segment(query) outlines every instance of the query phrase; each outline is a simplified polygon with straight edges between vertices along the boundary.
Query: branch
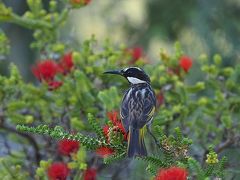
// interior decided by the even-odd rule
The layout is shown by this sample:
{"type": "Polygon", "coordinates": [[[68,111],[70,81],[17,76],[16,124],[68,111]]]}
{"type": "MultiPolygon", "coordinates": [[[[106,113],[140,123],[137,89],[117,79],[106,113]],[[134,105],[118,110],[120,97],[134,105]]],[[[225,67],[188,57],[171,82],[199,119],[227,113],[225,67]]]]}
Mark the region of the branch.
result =
{"type": "Polygon", "coordinates": [[[240,139],[240,136],[236,136],[231,138],[230,138],[226,140],[226,141],[221,143],[215,147],[215,152],[218,153],[222,152],[222,151],[230,146],[240,139]]]}
{"type": "Polygon", "coordinates": [[[8,22],[14,23],[29,29],[42,28],[46,28],[50,29],[54,27],[49,23],[45,21],[32,19],[27,18],[19,16],[18,15],[13,13],[11,16],[11,18],[7,19],[7,23],[8,22]]]}
{"type": "MultiPolygon", "coordinates": [[[[11,8],[7,8],[4,4],[0,4],[0,22],[5,22],[14,23],[27,28],[29,29],[40,28],[49,28],[49,29],[53,28],[52,24],[45,21],[44,21],[37,19],[31,19],[24,17],[18,15],[14,13],[13,12],[11,8]]],[[[60,20],[62,19],[60,18],[59,18],[60,20]]]]}
{"type": "Polygon", "coordinates": [[[66,20],[66,19],[68,16],[70,9],[68,8],[66,9],[64,9],[61,13],[57,20],[56,21],[55,23],[54,21],[53,27],[57,27],[59,25],[65,20],[66,20]]]}

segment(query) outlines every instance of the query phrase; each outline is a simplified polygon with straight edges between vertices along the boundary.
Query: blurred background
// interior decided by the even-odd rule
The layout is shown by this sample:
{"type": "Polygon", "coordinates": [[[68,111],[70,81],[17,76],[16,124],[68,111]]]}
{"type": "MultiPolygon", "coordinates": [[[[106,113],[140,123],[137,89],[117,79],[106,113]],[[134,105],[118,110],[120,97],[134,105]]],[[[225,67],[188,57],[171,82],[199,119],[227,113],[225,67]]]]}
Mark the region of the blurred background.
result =
{"type": "MultiPolygon", "coordinates": [[[[142,47],[148,58],[153,62],[158,60],[160,48],[164,48],[170,53],[173,49],[173,42],[178,41],[181,43],[185,53],[192,57],[196,60],[202,54],[212,55],[218,53],[222,55],[226,65],[238,63],[240,58],[240,0],[179,0],[175,1],[153,0],[92,0],[91,4],[86,7],[72,11],[68,20],[62,30],[61,38],[66,41],[72,41],[81,42],[94,34],[100,43],[107,38],[111,39],[113,43],[118,44],[124,43],[131,47],[142,47]]],[[[20,69],[25,80],[29,81],[34,80],[29,66],[37,60],[37,55],[29,47],[30,43],[33,39],[31,31],[22,28],[16,25],[10,24],[0,24],[1,28],[6,33],[9,38],[11,47],[9,57],[0,61],[0,74],[8,73],[6,68],[10,61],[14,61],[20,69]]],[[[28,7],[25,0],[5,0],[4,3],[11,7],[19,14],[23,14],[28,7]]],[[[45,4],[49,1],[45,0],[45,4]]]]}
{"type": "MultiPolygon", "coordinates": [[[[194,61],[198,61],[199,56],[204,55],[211,57],[218,52],[223,58],[223,65],[230,66],[240,63],[240,0],[177,0],[173,1],[155,0],[92,0],[90,4],[83,8],[71,10],[70,16],[68,18],[66,23],[62,28],[59,36],[63,42],[71,47],[79,46],[84,40],[88,39],[94,34],[100,46],[104,43],[106,39],[110,39],[115,45],[124,44],[130,48],[138,47],[142,48],[147,59],[153,64],[160,59],[160,49],[165,49],[169,54],[173,51],[175,42],[179,41],[186,55],[190,56],[194,61]]],[[[13,62],[18,66],[25,81],[28,82],[36,80],[31,71],[31,67],[39,58],[38,52],[30,48],[30,44],[33,40],[32,31],[13,24],[2,23],[0,26],[9,39],[10,47],[10,53],[5,57],[0,57],[0,74],[8,74],[9,63],[13,62]]],[[[12,7],[14,12],[21,15],[28,9],[26,0],[0,0],[0,2],[4,2],[7,6],[12,7]]],[[[123,177],[127,179],[130,170],[139,168],[139,171],[133,171],[132,176],[136,178],[143,174],[136,174],[145,168],[143,164],[131,162],[127,167],[120,167],[119,172],[123,169],[125,169],[123,177]]],[[[198,63],[194,63],[194,68],[189,79],[190,80],[197,78],[199,70],[198,63]]],[[[232,158],[239,162],[236,157],[240,156],[235,154],[238,149],[233,152],[229,151],[228,154],[232,154],[232,158]]],[[[46,7],[50,0],[43,0],[46,7]]],[[[196,151],[200,150],[196,147],[196,151]]]]}

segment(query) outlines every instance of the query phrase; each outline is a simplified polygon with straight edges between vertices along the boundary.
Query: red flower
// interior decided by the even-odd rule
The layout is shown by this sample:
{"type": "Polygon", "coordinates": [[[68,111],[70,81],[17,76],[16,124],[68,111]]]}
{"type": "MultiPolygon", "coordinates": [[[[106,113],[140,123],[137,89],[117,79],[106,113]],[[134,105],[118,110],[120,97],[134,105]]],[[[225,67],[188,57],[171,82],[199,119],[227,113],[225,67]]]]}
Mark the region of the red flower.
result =
{"type": "Polygon", "coordinates": [[[177,167],[171,167],[167,169],[160,169],[160,172],[159,170],[157,177],[156,175],[155,180],[187,180],[187,175],[188,173],[186,169],[177,167]]]}
{"type": "Polygon", "coordinates": [[[113,112],[108,112],[107,115],[109,120],[110,120],[115,126],[118,121],[119,121],[118,116],[118,111],[111,111],[113,112]]]}
{"type": "Polygon", "coordinates": [[[41,61],[37,63],[38,64],[32,67],[32,71],[35,77],[40,81],[44,81],[49,82],[53,81],[53,80],[57,73],[61,72],[60,71],[59,67],[55,61],[51,60],[44,60],[46,61],[41,61]]]}
{"type": "Polygon", "coordinates": [[[127,133],[124,128],[122,124],[120,119],[118,117],[118,112],[116,111],[111,111],[113,112],[108,112],[107,115],[109,119],[113,124],[114,126],[114,130],[119,131],[123,134],[125,140],[127,140],[127,133]]]}
{"type": "Polygon", "coordinates": [[[128,136],[128,135],[123,126],[121,122],[117,122],[116,127],[115,125],[115,129],[116,131],[120,130],[120,131],[123,135],[124,136],[124,140],[127,140],[128,136]]]}
{"type": "Polygon", "coordinates": [[[84,172],[83,179],[86,180],[96,180],[97,170],[94,168],[90,168],[88,169],[84,172]]]}
{"type": "Polygon", "coordinates": [[[53,163],[48,169],[48,176],[50,180],[66,180],[67,177],[69,173],[69,170],[66,164],[59,162],[57,163],[53,163]]]}
{"type": "Polygon", "coordinates": [[[90,0],[70,0],[70,4],[71,3],[74,5],[86,5],[90,3],[92,1],[90,0]]]}
{"type": "Polygon", "coordinates": [[[72,153],[76,153],[78,151],[79,147],[79,142],[77,141],[70,140],[64,139],[60,141],[59,140],[58,146],[58,150],[60,154],[68,156],[72,153]]]}
{"type": "Polygon", "coordinates": [[[179,64],[182,69],[187,73],[192,66],[192,59],[190,57],[186,56],[182,56],[180,59],[179,64]]]}
{"type": "Polygon", "coordinates": [[[100,156],[104,158],[114,153],[114,150],[110,148],[106,147],[101,147],[97,149],[96,148],[96,153],[100,156]]]}
{"type": "Polygon", "coordinates": [[[108,139],[109,127],[110,126],[106,125],[103,127],[103,132],[105,137],[108,139]]]}
{"type": "Polygon", "coordinates": [[[53,82],[49,82],[48,85],[49,90],[54,90],[61,86],[62,86],[63,82],[59,81],[51,81],[53,82]]]}
{"type": "Polygon", "coordinates": [[[74,65],[72,56],[72,52],[68,52],[70,53],[65,54],[61,60],[60,61],[59,66],[63,72],[63,74],[65,74],[69,73],[72,69],[74,65]]]}
{"type": "Polygon", "coordinates": [[[84,3],[86,5],[90,3],[92,1],[90,0],[85,0],[84,3]]]}
{"type": "Polygon", "coordinates": [[[143,51],[141,47],[136,47],[132,49],[132,59],[135,61],[141,58],[143,54],[143,51]]]}
{"type": "Polygon", "coordinates": [[[130,54],[132,59],[129,63],[129,64],[133,64],[140,59],[143,55],[143,51],[141,47],[136,47],[134,48],[126,50],[128,51],[126,52],[130,54]]]}

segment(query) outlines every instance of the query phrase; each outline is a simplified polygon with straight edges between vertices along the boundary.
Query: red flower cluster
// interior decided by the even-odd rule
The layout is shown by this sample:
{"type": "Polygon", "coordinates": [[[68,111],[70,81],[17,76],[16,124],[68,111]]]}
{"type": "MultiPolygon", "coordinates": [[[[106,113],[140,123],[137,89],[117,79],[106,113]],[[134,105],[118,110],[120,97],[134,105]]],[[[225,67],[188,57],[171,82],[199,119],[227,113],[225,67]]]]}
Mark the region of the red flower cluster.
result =
{"type": "Polygon", "coordinates": [[[65,75],[70,72],[73,68],[74,64],[72,58],[72,54],[71,52],[64,55],[59,63],[58,63],[55,61],[50,59],[42,61],[39,61],[36,65],[32,67],[32,71],[35,77],[41,82],[45,82],[48,84],[49,90],[53,90],[58,88],[59,87],[64,83],[56,80],[56,75],[59,74],[63,74],[65,75]]]}
{"type": "Polygon", "coordinates": [[[187,177],[188,173],[186,169],[177,167],[171,167],[167,169],[160,169],[160,172],[159,170],[157,177],[156,175],[155,180],[187,180],[187,177]]]}
{"type": "Polygon", "coordinates": [[[65,54],[60,61],[59,66],[63,74],[67,74],[68,73],[73,69],[74,65],[72,58],[72,52],[65,54]]]}
{"type": "Polygon", "coordinates": [[[52,82],[57,73],[59,73],[60,69],[58,65],[55,61],[51,60],[47,60],[39,62],[38,62],[36,66],[32,67],[32,71],[36,78],[40,81],[52,82]]]}
{"type": "Polygon", "coordinates": [[[127,51],[131,56],[132,60],[128,63],[133,64],[140,59],[143,55],[143,49],[140,47],[134,47],[136,48],[128,49],[127,51]]]}
{"type": "Polygon", "coordinates": [[[84,4],[86,4],[86,5],[90,3],[92,1],[90,0],[84,0],[84,4]]]}
{"type": "Polygon", "coordinates": [[[104,158],[114,153],[114,150],[110,148],[106,147],[101,147],[96,150],[96,155],[97,153],[100,157],[104,158]]]}
{"type": "Polygon", "coordinates": [[[128,135],[123,126],[120,119],[118,117],[118,112],[116,111],[111,111],[113,112],[108,112],[107,115],[109,119],[113,124],[114,125],[114,129],[117,131],[119,131],[123,134],[124,138],[124,140],[127,140],[128,135]]]}
{"type": "Polygon", "coordinates": [[[143,54],[143,51],[141,47],[136,47],[132,49],[132,58],[133,60],[137,60],[141,58],[143,54]]]}
{"type": "MultiPolygon", "coordinates": [[[[106,147],[102,146],[104,147],[100,147],[96,149],[96,155],[97,153],[100,157],[104,158],[114,153],[114,150],[108,147],[106,147]]],[[[111,128],[107,125],[106,124],[103,128],[103,131],[104,135],[109,143],[110,140],[109,133],[109,128],[111,128]]]]}
{"type": "Polygon", "coordinates": [[[187,73],[192,66],[192,59],[190,57],[186,56],[182,56],[179,61],[179,64],[182,69],[187,73]]]}
{"type": "Polygon", "coordinates": [[[71,155],[72,153],[76,153],[78,151],[79,147],[79,142],[77,141],[70,140],[64,139],[60,141],[59,140],[58,146],[58,150],[60,154],[67,156],[71,155]]]}
{"type": "Polygon", "coordinates": [[[108,139],[109,128],[111,128],[107,125],[106,124],[103,128],[103,132],[106,138],[108,139]]]}
{"type": "Polygon", "coordinates": [[[48,89],[51,90],[57,89],[58,87],[62,86],[63,82],[59,81],[51,81],[53,82],[49,82],[48,85],[48,89]]]}
{"type": "Polygon", "coordinates": [[[92,1],[90,0],[70,0],[70,3],[73,5],[86,5],[90,3],[92,1]]]}
{"type": "Polygon", "coordinates": [[[59,162],[55,163],[51,164],[51,165],[48,169],[48,176],[50,180],[66,180],[69,173],[69,170],[66,164],[59,162]]]}
{"type": "MultiPolygon", "coordinates": [[[[118,112],[116,111],[111,111],[113,112],[108,112],[107,115],[110,121],[112,122],[113,126],[113,130],[117,132],[121,132],[123,134],[125,142],[126,141],[127,141],[128,134],[126,132],[122,124],[120,119],[118,117],[118,112]]],[[[96,152],[97,154],[104,158],[114,153],[114,150],[110,148],[106,147],[101,147],[96,150],[96,152]]],[[[105,136],[109,143],[110,140],[109,133],[109,128],[111,128],[107,125],[106,124],[103,128],[103,132],[105,136]]]]}
{"type": "Polygon", "coordinates": [[[94,168],[90,168],[88,169],[84,172],[83,179],[86,180],[96,180],[97,170],[94,168]]]}

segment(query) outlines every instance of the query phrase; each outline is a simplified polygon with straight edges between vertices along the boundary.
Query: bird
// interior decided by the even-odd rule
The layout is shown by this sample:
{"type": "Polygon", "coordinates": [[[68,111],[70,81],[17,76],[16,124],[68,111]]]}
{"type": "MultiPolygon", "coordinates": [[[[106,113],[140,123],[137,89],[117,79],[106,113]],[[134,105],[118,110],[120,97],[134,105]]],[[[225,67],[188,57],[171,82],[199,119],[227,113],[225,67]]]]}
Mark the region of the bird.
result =
{"type": "Polygon", "coordinates": [[[120,75],[127,79],[131,86],[125,92],[122,99],[120,110],[121,121],[125,130],[128,134],[128,138],[127,155],[130,158],[137,156],[147,156],[147,152],[146,147],[144,141],[144,136],[146,129],[147,129],[153,137],[153,135],[150,131],[150,128],[153,118],[156,107],[156,97],[154,92],[151,86],[149,76],[145,73],[143,69],[138,67],[129,67],[119,70],[112,70],[104,72],[106,74],[113,74],[120,75]]]}

